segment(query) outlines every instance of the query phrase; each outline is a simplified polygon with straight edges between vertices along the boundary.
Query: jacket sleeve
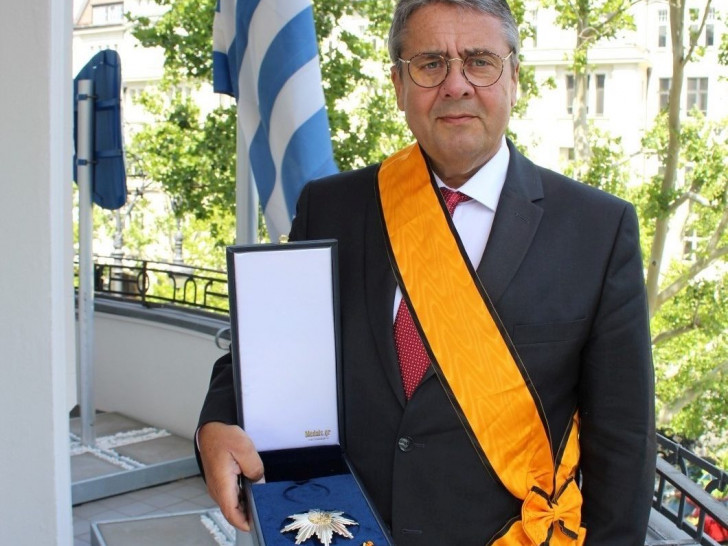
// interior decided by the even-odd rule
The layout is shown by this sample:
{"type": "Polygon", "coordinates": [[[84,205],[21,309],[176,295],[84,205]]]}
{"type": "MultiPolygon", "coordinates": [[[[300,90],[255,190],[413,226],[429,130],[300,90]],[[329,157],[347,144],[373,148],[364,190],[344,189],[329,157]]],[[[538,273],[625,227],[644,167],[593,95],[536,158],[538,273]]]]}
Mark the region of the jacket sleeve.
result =
{"type": "Polygon", "coordinates": [[[582,490],[584,499],[581,518],[587,528],[586,545],[591,546],[613,545],[642,546],[645,538],[654,488],[656,451],[654,409],[654,383],[649,326],[637,218],[633,207],[629,205],[625,208],[614,242],[605,276],[601,297],[589,339],[583,353],[579,391],[582,490]]]}
{"type": "Polygon", "coordinates": [[[198,421],[198,428],[208,422],[217,421],[227,424],[237,424],[237,413],[231,352],[227,352],[214,363],[207,394],[198,421]]]}
{"type": "Polygon", "coordinates": [[[229,352],[217,360],[214,364],[208,390],[198,421],[198,426],[195,432],[194,447],[197,463],[203,478],[205,477],[197,440],[197,433],[202,425],[215,421],[227,424],[237,424],[237,411],[231,353],[229,352]]]}

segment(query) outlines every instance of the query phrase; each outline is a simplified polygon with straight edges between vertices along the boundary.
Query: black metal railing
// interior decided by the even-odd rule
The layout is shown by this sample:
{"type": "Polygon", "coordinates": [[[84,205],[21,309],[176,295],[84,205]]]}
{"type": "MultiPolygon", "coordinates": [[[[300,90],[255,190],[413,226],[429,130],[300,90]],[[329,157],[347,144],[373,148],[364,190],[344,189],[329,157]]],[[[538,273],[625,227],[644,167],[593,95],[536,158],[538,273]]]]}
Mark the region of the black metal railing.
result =
{"type": "Polygon", "coordinates": [[[94,284],[96,293],[135,300],[146,306],[172,304],[217,313],[228,314],[229,308],[226,271],[153,261],[98,256],[94,260],[94,284]]]}
{"type": "Polygon", "coordinates": [[[724,504],[726,499],[718,499],[710,494],[714,491],[724,491],[728,483],[728,473],[664,436],[658,434],[658,452],[655,496],[653,500],[653,507],[701,545],[716,546],[725,542],[718,542],[708,533],[718,525],[728,529],[728,507],[724,504]]]}

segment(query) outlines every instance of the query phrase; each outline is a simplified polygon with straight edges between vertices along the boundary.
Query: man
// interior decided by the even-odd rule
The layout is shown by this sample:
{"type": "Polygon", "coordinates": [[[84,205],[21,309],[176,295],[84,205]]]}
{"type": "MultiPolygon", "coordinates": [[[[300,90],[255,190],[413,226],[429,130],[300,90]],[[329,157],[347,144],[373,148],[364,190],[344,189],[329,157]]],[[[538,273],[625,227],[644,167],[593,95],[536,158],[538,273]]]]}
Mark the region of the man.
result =
{"type": "MultiPolygon", "coordinates": [[[[338,239],[344,394],[347,452],[398,545],[552,544],[643,545],[654,481],[655,452],[652,363],[636,214],[630,204],[531,164],[503,137],[518,88],[518,32],[509,9],[503,0],[399,0],[390,33],[391,75],[398,101],[418,144],[378,165],[311,183],[302,192],[291,234],[293,240],[332,238],[338,239]],[[437,195],[437,185],[461,192],[466,200],[457,206],[437,195]],[[425,371],[403,371],[413,352],[425,355],[425,371]],[[408,314],[410,333],[398,329],[408,314]],[[491,356],[480,345],[495,347],[491,356]]],[[[217,361],[200,421],[199,446],[209,491],[231,523],[247,530],[247,520],[237,502],[237,475],[256,480],[264,471],[251,440],[236,425],[230,356],[217,361]]]]}

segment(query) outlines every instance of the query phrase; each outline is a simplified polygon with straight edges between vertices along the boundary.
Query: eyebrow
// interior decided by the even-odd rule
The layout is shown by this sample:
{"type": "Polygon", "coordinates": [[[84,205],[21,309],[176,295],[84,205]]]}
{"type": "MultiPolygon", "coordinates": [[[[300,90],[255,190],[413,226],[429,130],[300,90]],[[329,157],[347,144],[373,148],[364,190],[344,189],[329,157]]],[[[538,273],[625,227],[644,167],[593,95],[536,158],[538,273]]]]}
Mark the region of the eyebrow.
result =
{"type": "MultiPolygon", "coordinates": [[[[463,51],[465,57],[476,54],[481,53],[491,53],[499,55],[490,49],[483,47],[476,47],[474,48],[468,48],[463,51]]],[[[424,50],[420,51],[415,55],[433,55],[438,56],[448,57],[447,51],[439,49],[441,50],[424,50]]]]}
{"type": "Polygon", "coordinates": [[[447,54],[446,51],[440,50],[422,50],[415,54],[416,55],[431,55],[435,56],[439,55],[444,57],[448,55],[447,54]]]}
{"type": "Polygon", "coordinates": [[[494,51],[488,48],[482,47],[478,47],[480,48],[469,48],[464,50],[465,55],[468,56],[480,53],[492,53],[498,55],[494,51]]]}

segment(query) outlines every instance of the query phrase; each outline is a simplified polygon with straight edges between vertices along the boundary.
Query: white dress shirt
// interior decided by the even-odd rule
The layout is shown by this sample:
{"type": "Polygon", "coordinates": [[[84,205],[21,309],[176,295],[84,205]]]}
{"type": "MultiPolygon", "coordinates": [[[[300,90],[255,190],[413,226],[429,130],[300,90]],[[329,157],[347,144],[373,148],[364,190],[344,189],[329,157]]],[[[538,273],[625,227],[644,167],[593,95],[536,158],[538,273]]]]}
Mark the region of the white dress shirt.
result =
{"type": "MultiPolygon", "coordinates": [[[[460,203],[455,209],[452,219],[469,259],[474,268],[478,267],[484,252],[491,229],[496,209],[505,180],[510,156],[505,137],[503,137],[499,151],[464,184],[459,188],[448,188],[454,191],[459,191],[473,199],[460,203]]],[[[401,289],[397,286],[394,299],[393,316],[394,320],[402,298],[401,289]]],[[[435,180],[439,187],[447,187],[435,173],[435,180]]]]}

